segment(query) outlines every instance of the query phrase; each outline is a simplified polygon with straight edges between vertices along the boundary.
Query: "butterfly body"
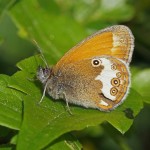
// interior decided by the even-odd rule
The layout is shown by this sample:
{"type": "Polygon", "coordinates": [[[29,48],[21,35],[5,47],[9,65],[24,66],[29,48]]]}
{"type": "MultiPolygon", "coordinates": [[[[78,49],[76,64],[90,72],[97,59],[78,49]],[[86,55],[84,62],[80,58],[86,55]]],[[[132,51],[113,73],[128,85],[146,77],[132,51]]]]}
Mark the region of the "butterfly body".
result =
{"type": "Polygon", "coordinates": [[[66,53],[54,67],[50,68],[40,68],[37,74],[38,79],[44,84],[49,95],[55,99],[64,99],[68,103],[79,105],[88,108],[93,108],[98,109],[103,111],[107,111],[111,110],[115,108],[123,102],[127,95],[129,90],[130,84],[130,77],[129,64],[131,60],[133,49],[133,37],[130,30],[126,26],[113,26],[99,31],[95,34],[83,41],[66,53]]]}

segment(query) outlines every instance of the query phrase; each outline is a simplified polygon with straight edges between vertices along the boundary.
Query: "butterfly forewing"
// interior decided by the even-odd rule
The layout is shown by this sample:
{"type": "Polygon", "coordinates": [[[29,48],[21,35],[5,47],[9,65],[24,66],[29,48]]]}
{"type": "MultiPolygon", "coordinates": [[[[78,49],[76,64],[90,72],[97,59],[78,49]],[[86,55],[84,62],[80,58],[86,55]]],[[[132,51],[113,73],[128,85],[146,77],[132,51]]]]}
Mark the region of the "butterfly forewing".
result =
{"type": "Polygon", "coordinates": [[[66,64],[71,63],[82,60],[86,58],[92,58],[92,57],[105,55],[115,57],[120,59],[124,61],[128,64],[130,63],[133,51],[134,45],[134,38],[129,28],[125,26],[121,25],[115,25],[99,31],[94,34],[83,41],[74,47],[63,56],[56,66],[57,67],[59,68],[62,64],[66,64]]]}

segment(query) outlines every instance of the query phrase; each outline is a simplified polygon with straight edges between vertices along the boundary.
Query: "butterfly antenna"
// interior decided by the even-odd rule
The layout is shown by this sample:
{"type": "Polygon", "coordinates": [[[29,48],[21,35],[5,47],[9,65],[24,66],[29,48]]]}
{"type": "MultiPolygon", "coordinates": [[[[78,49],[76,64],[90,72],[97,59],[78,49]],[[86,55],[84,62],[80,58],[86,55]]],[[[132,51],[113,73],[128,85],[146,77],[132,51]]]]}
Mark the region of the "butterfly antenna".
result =
{"type": "Polygon", "coordinates": [[[45,64],[48,69],[48,64],[44,56],[41,48],[36,41],[36,40],[33,39],[33,43],[35,44],[38,49],[38,51],[39,51],[41,55],[40,54],[41,58],[45,64]]]}

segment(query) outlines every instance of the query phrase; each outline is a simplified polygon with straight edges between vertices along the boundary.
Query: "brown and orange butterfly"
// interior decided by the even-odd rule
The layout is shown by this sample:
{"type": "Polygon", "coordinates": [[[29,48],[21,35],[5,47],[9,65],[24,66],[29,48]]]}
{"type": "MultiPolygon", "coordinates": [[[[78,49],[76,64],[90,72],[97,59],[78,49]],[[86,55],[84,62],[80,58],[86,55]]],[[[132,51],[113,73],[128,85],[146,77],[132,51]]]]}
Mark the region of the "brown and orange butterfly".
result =
{"type": "Polygon", "coordinates": [[[129,90],[130,84],[130,76],[129,65],[131,61],[132,56],[134,47],[134,38],[130,29],[123,25],[116,25],[104,29],[97,32],[81,42],[70,50],[60,59],[56,65],[51,68],[48,67],[44,68],[40,67],[37,73],[37,78],[42,82],[45,87],[44,92],[47,91],[49,95],[55,99],[64,99],[67,104],[70,103],[82,106],[88,108],[93,108],[98,109],[102,111],[107,111],[111,110],[115,108],[123,102],[127,96],[129,90]]]}

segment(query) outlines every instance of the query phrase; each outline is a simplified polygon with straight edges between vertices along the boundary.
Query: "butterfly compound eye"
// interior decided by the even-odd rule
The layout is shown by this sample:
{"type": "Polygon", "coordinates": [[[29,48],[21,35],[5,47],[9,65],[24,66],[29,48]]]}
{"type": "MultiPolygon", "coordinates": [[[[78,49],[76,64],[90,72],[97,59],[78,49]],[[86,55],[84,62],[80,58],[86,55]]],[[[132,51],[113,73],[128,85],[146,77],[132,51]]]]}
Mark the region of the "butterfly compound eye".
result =
{"type": "Polygon", "coordinates": [[[102,63],[100,59],[92,59],[92,65],[93,67],[97,67],[101,65],[101,63],[102,63]]]}

